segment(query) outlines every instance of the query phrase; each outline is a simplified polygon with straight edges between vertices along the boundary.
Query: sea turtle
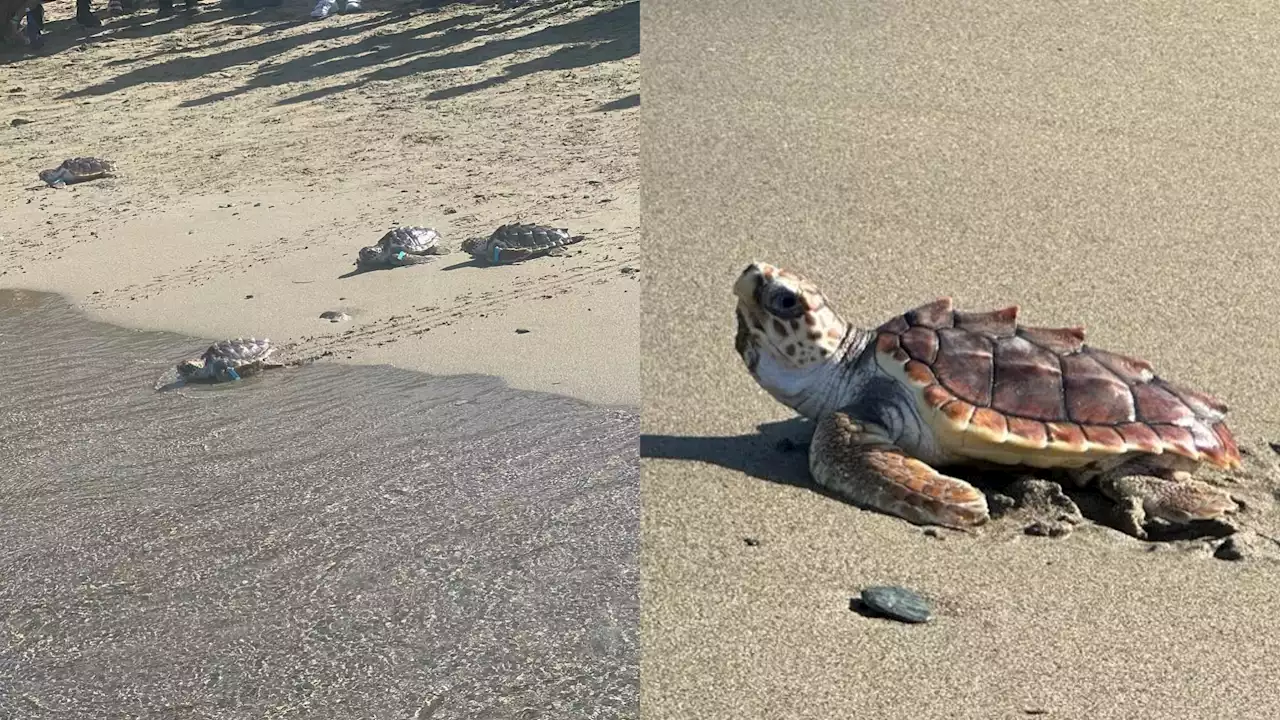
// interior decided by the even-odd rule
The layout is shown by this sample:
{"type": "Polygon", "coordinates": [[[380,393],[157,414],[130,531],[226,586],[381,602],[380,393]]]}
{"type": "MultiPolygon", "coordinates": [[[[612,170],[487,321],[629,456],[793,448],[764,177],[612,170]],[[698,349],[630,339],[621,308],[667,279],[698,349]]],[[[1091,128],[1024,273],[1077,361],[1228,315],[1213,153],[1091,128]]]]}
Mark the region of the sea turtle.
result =
{"type": "Polygon", "coordinates": [[[105,177],[112,177],[115,170],[115,165],[112,161],[91,157],[77,157],[64,160],[57,168],[44,170],[39,173],[39,178],[50,186],[56,188],[61,188],[68,184],[78,183],[105,177]]]}
{"type": "Polygon", "coordinates": [[[277,361],[271,358],[276,349],[268,338],[238,338],[215,342],[201,356],[183,361],[177,367],[178,376],[187,381],[199,381],[214,382],[239,380],[243,375],[261,370],[285,367],[286,363],[277,361]]]}
{"type": "Polygon", "coordinates": [[[1145,538],[1144,519],[1157,517],[1176,526],[1202,519],[1220,519],[1239,508],[1226,492],[1189,476],[1203,462],[1229,471],[1242,465],[1237,444],[1224,422],[1227,406],[1204,393],[1178,386],[1158,376],[1148,362],[1085,345],[1084,328],[1044,328],[1019,325],[1017,306],[981,313],[956,311],[949,297],[922,305],[871,330],[853,328],[840,317],[813,283],[794,273],[763,263],[751,263],[735,281],[737,328],[735,346],[755,380],[775,398],[816,423],[808,457],[814,480],[858,505],[895,515],[917,524],[970,529],[989,518],[986,497],[969,483],[938,471],[949,466],[1031,468],[1061,474],[1080,487],[1092,482],[1124,512],[1119,524],[1129,533],[1145,538]]]}
{"type": "Polygon", "coordinates": [[[545,255],[558,255],[563,253],[564,246],[583,241],[585,236],[571,236],[568,229],[534,224],[504,224],[498,228],[487,238],[473,238],[462,242],[461,250],[488,264],[509,264],[545,255]]]}
{"type": "Polygon", "coordinates": [[[362,268],[369,269],[384,267],[395,267],[426,262],[430,260],[429,256],[446,254],[448,250],[440,245],[440,235],[433,228],[417,227],[400,227],[387,232],[376,245],[360,248],[356,265],[362,268]]]}

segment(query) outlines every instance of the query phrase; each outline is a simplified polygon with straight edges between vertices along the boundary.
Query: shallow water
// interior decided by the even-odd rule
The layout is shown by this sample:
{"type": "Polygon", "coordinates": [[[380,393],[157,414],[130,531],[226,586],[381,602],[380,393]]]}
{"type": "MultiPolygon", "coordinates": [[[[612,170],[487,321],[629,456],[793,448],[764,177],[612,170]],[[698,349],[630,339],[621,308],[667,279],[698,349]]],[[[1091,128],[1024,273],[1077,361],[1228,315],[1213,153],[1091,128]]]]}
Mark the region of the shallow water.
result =
{"type": "Polygon", "coordinates": [[[392,369],[319,364],[267,373],[240,383],[156,392],[154,382],[171,365],[208,344],[173,334],[129,331],[88,321],[52,294],[0,291],[0,717],[201,718],[616,718],[638,716],[638,422],[635,412],[594,407],[569,398],[511,390],[495,379],[475,376],[441,378],[392,369]]]}

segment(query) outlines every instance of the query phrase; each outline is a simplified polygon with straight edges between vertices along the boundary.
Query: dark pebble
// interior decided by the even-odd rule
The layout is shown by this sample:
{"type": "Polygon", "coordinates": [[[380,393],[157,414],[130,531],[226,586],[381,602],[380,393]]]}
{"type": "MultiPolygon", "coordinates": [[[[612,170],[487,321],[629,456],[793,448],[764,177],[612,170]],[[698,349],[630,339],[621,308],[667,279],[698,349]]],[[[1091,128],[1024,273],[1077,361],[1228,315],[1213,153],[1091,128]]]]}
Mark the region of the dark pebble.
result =
{"type": "Polygon", "coordinates": [[[749,547],[756,547],[760,545],[760,541],[755,538],[748,537],[744,539],[745,544],[749,547]]]}
{"type": "Polygon", "coordinates": [[[522,328],[517,328],[515,331],[516,334],[526,334],[531,332],[530,330],[522,328]]]}
{"type": "Polygon", "coordinates": [[[862,589],[860,596],[861,604],[867,609],[878,615],[908,623],[924,623],[932,619],[932,611],[930,605],[916,593],[898,586],[879,586],[862,589]]]}
{"type": "Polygon", "coordinates": [[[1244,547],[1232,536],[1227,538],[1219,544],[1214,553],[1214,557],[1221,560],[1236,561],[1243,560],[1246,556],[1244,547]]]}

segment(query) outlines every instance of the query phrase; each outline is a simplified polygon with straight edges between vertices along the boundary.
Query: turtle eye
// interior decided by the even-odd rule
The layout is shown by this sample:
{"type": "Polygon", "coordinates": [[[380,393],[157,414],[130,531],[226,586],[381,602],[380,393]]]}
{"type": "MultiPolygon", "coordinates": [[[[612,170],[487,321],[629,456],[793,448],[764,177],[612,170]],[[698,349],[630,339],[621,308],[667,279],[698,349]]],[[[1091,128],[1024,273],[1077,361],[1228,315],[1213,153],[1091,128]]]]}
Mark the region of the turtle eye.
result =
{"type": "Polygon", "coordinates": [[[800,300],[796,293],[786,288],[778,288],[768,294],[766,308],[770,313],[780,318],[789,319],[799,317],[803,312],[800,300]]]}

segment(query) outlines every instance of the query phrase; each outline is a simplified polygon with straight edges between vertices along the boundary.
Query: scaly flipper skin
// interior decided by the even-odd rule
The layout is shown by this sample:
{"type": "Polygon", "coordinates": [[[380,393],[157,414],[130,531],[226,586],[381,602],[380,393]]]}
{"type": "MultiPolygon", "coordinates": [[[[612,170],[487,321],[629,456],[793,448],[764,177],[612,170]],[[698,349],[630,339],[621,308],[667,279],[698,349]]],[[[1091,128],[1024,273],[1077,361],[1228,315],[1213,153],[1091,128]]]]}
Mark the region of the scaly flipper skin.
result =
{"type": "Polygon", "coordinates": [[[1159,472],[1159,468],[1150,468],[1141,463],[1128,467],[1122,467],[1099,478],[1097,484],[1100,491],[1109,498],[1116,502],[1121,514],[1122,530],[1138,538],[1145,538],[1147,534],[1144,526],[1147,519],[1158,518],[1174,525],[1183,525],[1196,521],[1219,520],[1239,509],[1237,503],[1224,491],[1207,483],[1189,478],[1185,473],[1159,472]],[[1153,471],[1165,477],[1145,474],[1153,471]]]}
{"type": "Polygon", "coordinates": [[[971,485],[959,479],[941,474],[927,464],[906,454],[885,437],[858,423],[844,412],[833,412],[818,421],[810,451],[810,471],[817,483],[857,505],[900,517],[917,525],[935,525],[963,529],[983,524],[990,518],[985,496],[971,485]]]}

